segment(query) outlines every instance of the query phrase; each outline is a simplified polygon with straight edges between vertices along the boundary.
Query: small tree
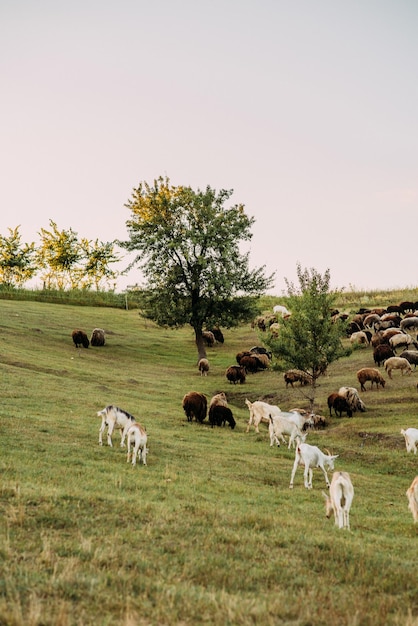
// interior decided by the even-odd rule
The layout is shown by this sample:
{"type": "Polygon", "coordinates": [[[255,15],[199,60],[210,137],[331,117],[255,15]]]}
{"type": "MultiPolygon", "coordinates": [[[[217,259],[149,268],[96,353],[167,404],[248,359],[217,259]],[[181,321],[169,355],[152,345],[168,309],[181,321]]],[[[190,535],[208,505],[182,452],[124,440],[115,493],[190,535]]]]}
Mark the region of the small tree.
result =
{"type": "Polygon", "coordinates": [[[312,411],[315,401],[315,395],[319,377],[331,363],[347,354],[341,340],[345,333],[345,327],[340,323],[336,323],[332,320],[331,312],[335,307],[335,301],[339,294],[338,290],[330,291],[330,273],[328,268],[323,276],[314,269],[302,269],[297,263],[297,274],[299,282],[297,286],[285,279],[288,295],[288,303],[291,314],[287,319],[281,320],[277,338],[270,336],[266,341],[275,356],[283,361],[286,367],[301,369],[308,374],[311,382],[307,395],[312,411]]]}
{"type": "Polygon", "coordinates": [[[82,256],[82,250],[79,243],[77,234],[72,229],[59,231],[55,222],[50,219],[50,224],[51,230],[41,229],[40,233],[41,241],[41,245],[38,251],[38,262],[44,271],[42,278],[47,289],[51,289],[55,288],[62,290],[69,287],[73,289],[77,287],[79,283],[78,264],[82,256]]]}
{"type": "Polygon", "coordinates": [[[250,230],[254,220],[245,214],[243,205],[236,205],[229,208],[224,207],[233,191],[222,190],[218,193],[208,186],[205,191],[195,191],[189,187],[175,187],[170,185],[169,179],[161,177],[151,186],[144,182],[134,189],[132,197],[126,205],[131,212],[131,218],[127,223],[130,240],[118,243],[129,251],[139,251],[131,266],[139,264],[146,280],[146,287],[142,294],[142,303],[144,314],[159,324],[173,327],[190,324],[194,330],[199,357],[207,356],[202,336],[203,325],[219,324],[230,327],[253,318],[257,311],[257,299],[271,284],[273,278],[264,276],[264,267],[250,271],[248,254],[240,254],[239,243],[252,238],[250,230]]]}
{"type": "Polygon", "coordinates": [[[90,288],[93,284],[97,292],[103,283],[109,287],[111,282],[117,279],[120,274],[120,272],[111,269],[111,264],[118,262],[120,259],[114,251],[114,244],[111,242],[99,242],[99,240],[91,241],[83,239],[80,245],[83,252],[84,263],[82,269],[80,269],[80,280],[83,287],[90,288]]]}
{"type": "Polygon", "coordinates": [[[18,225],[15,229],[8,228],[9,233],[9,237],[0,235],[0,283],[5,286],[10,287],[21,287],[24,283],[35,275],[37,271],[37,267],[34,263],[36,252],[35,243],[26,244],[22,244],[18,225]]]}

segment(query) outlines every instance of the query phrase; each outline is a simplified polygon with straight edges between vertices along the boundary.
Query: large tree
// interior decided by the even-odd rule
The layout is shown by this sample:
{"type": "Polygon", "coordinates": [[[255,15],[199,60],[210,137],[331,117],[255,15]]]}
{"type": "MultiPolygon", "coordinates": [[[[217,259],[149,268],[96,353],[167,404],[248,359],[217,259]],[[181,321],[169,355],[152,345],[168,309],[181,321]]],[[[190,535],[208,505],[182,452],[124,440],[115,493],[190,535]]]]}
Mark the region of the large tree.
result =
{"type": "Polygon", "coordinates": [[[311,384],[304,393],[308,397],[311,409],[313,409],[319,376],[324,373],[329,365],[336,360],[347,354],[347,350],[343,348],[342,339],[345,334],[345,325],[340,322],[334,323],[331,313],[335,306],[339,291],[330,289],[330,272],[328,268],[322,276],[315,268],[302,269],[301,265],[297,263],[298,286],[285,278],[287,289],[287,299],[286,304],[291,312],[290,316],[281,320],[277,337],[269,336],[266,341],[276,358],[284,362],[284,366],[301,370],[308,374],[311,384]]]}
{"type": "Polygon", "coordinates": [[[271,286],[273,276],[265,276],[265,266],[254,270],[249,270],[249,253],[240,253],[240,243],[252,239],[251,229],[254,219],[247,216],[242,204],[225,207],[233,192],[229,190],[216,191],[208,186],[204,191],[181,186],[172,186],[168,178],[159,177],[152,186],[143,181],[133,192],[131,198],[125,206],[131,211],[131,217],[126,223],[130,240],[118,243],[124,248],[138,253],[130,267],[138,265],[142,270],[146,283],[142,292],[144,314],[159,324],[173,327],[190,324],[194,330],[199,358],[206,354],[202,333],[205,326],[218,325],[230,327],[253,318],[257,311],[257,298],[271,286]]]}

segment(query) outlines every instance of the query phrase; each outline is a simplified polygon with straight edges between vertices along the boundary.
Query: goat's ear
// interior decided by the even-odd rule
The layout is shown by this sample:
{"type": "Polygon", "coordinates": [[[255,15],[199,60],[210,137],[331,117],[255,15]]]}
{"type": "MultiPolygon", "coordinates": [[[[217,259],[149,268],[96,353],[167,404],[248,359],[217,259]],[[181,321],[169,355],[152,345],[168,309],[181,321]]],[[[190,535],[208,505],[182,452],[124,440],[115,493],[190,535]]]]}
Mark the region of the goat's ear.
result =
{"type": "Polygon", "coordinates": [[[337,459],[339,456],[339,454],[335,455],[332,456],[333,460],[337,459]]]}

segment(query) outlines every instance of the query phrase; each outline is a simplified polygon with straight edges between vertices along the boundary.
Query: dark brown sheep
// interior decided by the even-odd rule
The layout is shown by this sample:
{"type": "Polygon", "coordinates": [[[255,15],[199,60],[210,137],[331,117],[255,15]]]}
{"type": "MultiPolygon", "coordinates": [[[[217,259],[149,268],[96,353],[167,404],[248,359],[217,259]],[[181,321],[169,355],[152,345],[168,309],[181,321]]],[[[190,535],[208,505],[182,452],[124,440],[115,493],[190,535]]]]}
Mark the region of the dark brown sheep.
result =
{"type": "Polygon", "coordinates": [[[226,371],[226,377],[229,382],[235,384],[238,382],[241,384],[245,383],[246,379],[246,371],[244,367],[238,366],[233,365],[228,367],[226,371]]]}
{"type": "Polygon", "coordinates": [[[240,365],[245,368],[247,372],[254,373],[255,373],[260,369],[262,368],[260,360],[254,355],[250,356],[245,355],[247,356],[243,356],[240,360],[240,365]]]}
{"type": "Polygon", "coordinates": [[[219,405],[214,405],[210,407],[209,414],[209,421],[212,427],[215,426],[225,426],[226,422],[230,425],[231,429],[235,428],[236,423],[230,408],[225,406],[219,405]]]}
{"type": "Polygon", "coordinates": [[[77,329],[78,330],[73,330],[72,334],[72,338],[74,343],[76,347],[83,346],[84,348],[88,348],[90,343],[87,335],[84,331],[77,329]]]}
{"type": "Polygon", "coordinates": [[[346,399],[338,393],[333,393],[328,396],[328,400],[327,400],[330,413],[330,417],[332,413],[332,408],[333,408],[336,416],[342,417],[342,412],[346,412],[348,417],[352,417],[353,413],[346,399]]]}
{"type": "Polygon", "coordinates": [[[396,355],[392,349],[389,344],[381,344],[376,346],[373,352],[374,363],[380,367],[382,363],[384,363],[386,359],[396,355]]]}
{"type": "Polygon", "coordinates": [[[198,422],[203,422],[206,417],[207,411],[207,400],[205,395],[201,393],[192,391],[186,394],[183,398],[182,405],[187,418],[187,421],[191,422],[195,418],[198,422]]]}

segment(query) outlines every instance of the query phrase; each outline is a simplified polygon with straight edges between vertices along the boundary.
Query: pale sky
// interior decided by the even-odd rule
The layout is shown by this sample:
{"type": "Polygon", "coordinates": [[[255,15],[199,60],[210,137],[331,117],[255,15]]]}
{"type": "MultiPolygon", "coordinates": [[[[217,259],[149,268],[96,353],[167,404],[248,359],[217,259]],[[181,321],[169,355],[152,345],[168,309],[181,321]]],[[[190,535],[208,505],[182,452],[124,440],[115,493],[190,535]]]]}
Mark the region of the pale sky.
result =
{"type": "MultiPolygon", "coordinates": [[[[244,203],[248,215],[255,217],[250,252],[251,267],[266,266],[266,273],[276,272],[275,295],[285,290],[284,277],[296,283],[296,263],[323,272],[329,267],[334,288],[383,289],[417,287],[418,185],[418,2],[411,0],[76,0],[1,0],[0,7],[0,141],[0,234],[19,225],[23,241],[39,243],[38,232],[53,220],[60,230],[72,228],[80,237],[105,241],[127,238],[126,221],[131,217],[124,205],[141,180],[151,183],[160,175],[168,176],[173,185],[235,190],[229,204],[244,203]]],[[[140,281],[139,273],[133,270],[120,287],[140,281]]]]}

